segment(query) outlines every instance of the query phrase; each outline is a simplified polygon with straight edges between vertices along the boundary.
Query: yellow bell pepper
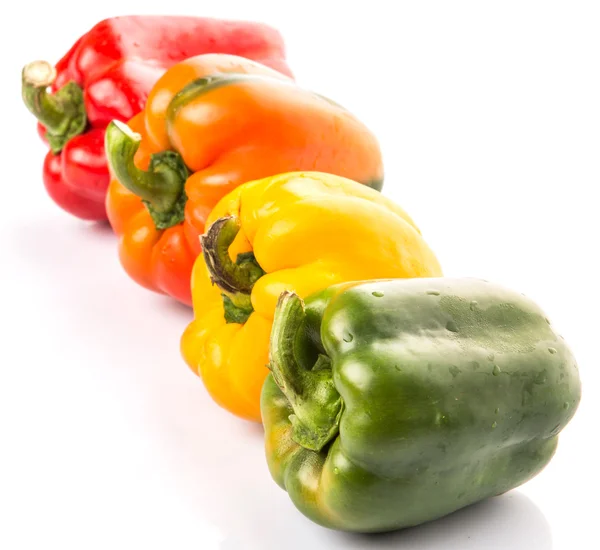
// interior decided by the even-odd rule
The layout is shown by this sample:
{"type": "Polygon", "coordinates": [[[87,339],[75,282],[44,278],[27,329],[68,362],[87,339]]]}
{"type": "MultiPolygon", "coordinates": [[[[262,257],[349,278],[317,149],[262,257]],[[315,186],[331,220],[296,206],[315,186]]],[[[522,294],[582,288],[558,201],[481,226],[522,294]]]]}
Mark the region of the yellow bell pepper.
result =
{"type": "Polygon", "coordinates": [[[270,332],[277,300],[282,291],[289,290],[303,298],[336,283],[358,280],[392,278],[436,277],[442,275],[440,265],[412,219],[396,204],[374,190],[342,177],[316,172],[294,172],[249,182],[235,189],[219,202],[207,220],[207,231],[202,238],[203,254],[196,260],[192,275],[192,295],[195,317],[182,336],[181,348],[184,358],[193,371],[201,376],[209,393],[220,406],[243,418],[260,422],[260,394],[267,370],[270,332]]]}

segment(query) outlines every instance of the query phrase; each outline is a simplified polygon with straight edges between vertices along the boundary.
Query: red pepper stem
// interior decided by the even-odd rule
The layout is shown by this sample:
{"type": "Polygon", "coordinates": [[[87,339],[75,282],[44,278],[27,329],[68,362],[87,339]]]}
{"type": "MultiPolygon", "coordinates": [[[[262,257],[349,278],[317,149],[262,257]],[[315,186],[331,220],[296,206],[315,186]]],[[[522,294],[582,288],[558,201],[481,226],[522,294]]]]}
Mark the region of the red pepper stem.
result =
{"type": "Polygon", "coordinates": [[[251,300],[251,292],[256,281],[265,274],[265,273],[256,260],[252,252],[239,254],[235,262],[231,258],[228,250],[241,228],[238,217],[228,216],[215,221],[201,238],[203,256],[212,281],[221,289],[224,302],[224,311],[226,322],[244,323],[253,311],[251,300]]]}
{"type": "Polygon", "coordinates": [[[152,155],[148,170],[141,170],[134,164],[134,158],[141,141],[141,136],[133,131],[125,124],[114,119],[106,128],[105,145],[106,154],[111,171],[121,184],[133,193],[140,197],[148,209],[158,229],[165,229],[182,222],[184,218],[184,209],[187,198],[185,191],[185,185],[189,172],[179,153],[172,151],[166,151],[152,155]]]}
{"type": "Polygon", "coordinates": [[[292,437],[294,441],[305,448],[319,452],[339,433],[339,425],[344,406],[343,401],[334,384],[330,358],[325,355],[319,355],[315,365],[304,365],[300,363],[302,357],[309,357],[311,353],[306,353],[306,347],[311,345],[306,338],[305,327],[306,310],[303,300],[293,292],[284,291],[279,298],[274,317],[270,343],[270,361],[269,366],[274,380],[291,405],[294,414],[289,417],[292,424],[292,437]]]}
{"type": "Polygon", "coordinates": [[[69,82],[54,94],[49,94],[47,89],[54,81],[56,77],[56,69],[46,61],[35,61],[23,67],[22,76],[22,97],[25,104],[30,111],[46,129],[46,136],[53,153],[58,153],[70,139],[84,132],[87,125],[87,118],[85,110],[83,92],[80,86],[73,81],[69,82]]]}

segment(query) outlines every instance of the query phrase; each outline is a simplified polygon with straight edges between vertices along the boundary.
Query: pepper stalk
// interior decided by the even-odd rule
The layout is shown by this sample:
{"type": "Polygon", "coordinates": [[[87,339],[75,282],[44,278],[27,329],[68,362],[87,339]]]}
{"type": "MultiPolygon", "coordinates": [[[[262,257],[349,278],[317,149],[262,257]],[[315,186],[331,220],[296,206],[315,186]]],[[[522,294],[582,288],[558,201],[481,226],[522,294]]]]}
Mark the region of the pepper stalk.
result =
{"type": "Polygon", "coordinates": [[[201,238],[203,256],[211,277],[211,281],[221,289],[224,303],[225,320],[229,323],[244,323],[253,311],[251,300],[252,289],[257,280],[265,274],[252,252],[239,254],[235,262],[230,259],[229,248],[239,232],[241,227],[239,220],[232,216],[226,216],[215,221],[201,238]]]}
{"type": "Polygon", "coordinates": [[[301,349],[303,343],[301,339],[306,314],[303,300],[293,292],[283,291],[278,300],[271,335],[269,368],[277,385],[287,398],[294,412],[290,417],[292,425],[292,438],[302,447],[319,452],[339,433],[339,425],[344,406],[342,399],[334,384],[330,358],[320,354],[312,369],[307,369],[299,363],[298,358],[302,356],[301,349]]]}
{"type": "Polygon", "coordinates": [[[46,61],[35,61],[26,65],[22,71],[22,99],[29,110],[46,129],[46,138],[54,155],[59,153],[70,139],[83,133],[87,126],[87,117],[85,109],[83,90],[76,82],[70,81],[53,94],[48,93],[47,88],[53,84],[57,75],[56,68],[46,61]]]}
{"type": "Polygon", "coordinates": [[[175,151],[164,151],[152,155],[148,170],[141,170],[134,163],[135,154],[139,148],[142,139],[140,134],[134,132],[125,124],[114,119],[107,127],[105,141],[105,146],[108,163],[112,172],[123,186],[140,197],[150,212],[157,229],[165,229],[183,222],[184,216],[184,210],[187,199],[185,191],[185,183],[189,175],[189,171],[180,154],[175,151]]]}

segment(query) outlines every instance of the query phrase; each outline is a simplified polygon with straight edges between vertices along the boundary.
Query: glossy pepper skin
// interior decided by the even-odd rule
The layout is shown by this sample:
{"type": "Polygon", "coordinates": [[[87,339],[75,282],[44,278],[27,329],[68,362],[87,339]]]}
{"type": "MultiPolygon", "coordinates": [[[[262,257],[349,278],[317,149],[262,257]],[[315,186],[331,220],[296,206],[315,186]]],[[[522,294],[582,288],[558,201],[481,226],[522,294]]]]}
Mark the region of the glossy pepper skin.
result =
{"type": "Polygon", "coordinates": [[[64,210],[83,220],[106,220],[105,197],[110,178],[104,151],[104,129],[111,120],[127,121],[142,109],[152,87],[168,67],[189,57],[204,53],[229,53],[257,60],[287,74],[291,74],[285,62],[284,42],[278,31],[264,24],[178,16],[125,16],[102,20],[76,42],[54,68],[47,62],[37,61],[25,66],[22,77],[23,97],[26,105],[39,120],[38,131],[50,146],[44,165],[44,184],[51,198],[64,210]]]}
{"type": "Polygon", "coordinates": [[[234,414],[252,421],[260,422],[260,392],[267,373],[269,340],[273,316],[278,297],[283,290],[291,290],[303,296],[344,281],[390,277],[436,277],[442,275],[439,263],[412,220],[401,208],[376,191],[350,180],[329,174],[300,172],[284,174],[244,184],[222,199],[212,212],[207,222],[208,231],[203,238],[203,253],[195,263],[192,279],[195,319],[186,329],[181,342],[182,353],[190,368],[201,376],[208,391],[217,403],[234,414]]]}
{"type": "Polygon", "coordinates": [[[288,78],[259,64],[229,56],[199,56],[172,67],[153,88],[144,113],[143,129],[133,136],[124,125],[110,124],[107,133],[107,150],[110,164],[115,177],[108,192],[107,205],[110,222],[120,236],[120,255],[123,266],[132,278],[147,288],[169,295],[186,304],[191,304],[190,280],[192,263],[201,252],[200,237],[204,232],[207,216],[221,198],[242,183],[286,172],[308,169],[337,174],[380,189],[383,177],[381,152],[376,138],[358,119],[337,104],[297,86],[288,78]],[[155,162],[148,170],[142,170],[152,154],[155,162]]]}
{"type": "Polygon", "coordinates": [[[554,456],[559,433],[574,415],[581,397],[580,379],[574,356],[538,306],[523,295],[491,283],[474,279],[439,278],[358,282],[333,286],[305,300],[290,292],[281,294],[272,331],[269,375],[263,387],[261,407],[264,423],[268,464],[274,480],[287,491],[295,506],[310,519],[328,528],[366,533],[400,529],[436,519],[477,501],[507,492],[538,474],[554,456]]]}

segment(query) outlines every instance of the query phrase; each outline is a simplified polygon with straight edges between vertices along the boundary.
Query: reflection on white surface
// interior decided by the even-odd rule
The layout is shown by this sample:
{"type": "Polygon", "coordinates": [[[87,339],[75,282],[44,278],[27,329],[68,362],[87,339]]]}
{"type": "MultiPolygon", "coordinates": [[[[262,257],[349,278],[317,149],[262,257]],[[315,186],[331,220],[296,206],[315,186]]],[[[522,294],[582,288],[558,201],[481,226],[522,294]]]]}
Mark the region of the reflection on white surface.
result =
{"type": "Polygon", "coordinates": [[[219,546],[219,550],[266,550],[306,548],[307,544],[311,550],[326,549],[362,550],[367,549],[437,550],[540,550],[552,550],[552,539],[549,525],[542,513],[527,496],[516,491],[471,506],[439,520],[413,528],[393,533],[374,535],[355,535],[314,528],[309,539],[303,536],[301,541],[290,539],[282,525],[274,529],[265,523],[264,538],[259,542],[249,544],[243,538],[229,537],[219,546]]]}

